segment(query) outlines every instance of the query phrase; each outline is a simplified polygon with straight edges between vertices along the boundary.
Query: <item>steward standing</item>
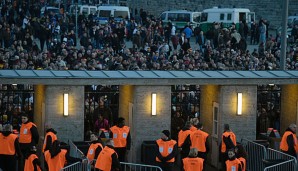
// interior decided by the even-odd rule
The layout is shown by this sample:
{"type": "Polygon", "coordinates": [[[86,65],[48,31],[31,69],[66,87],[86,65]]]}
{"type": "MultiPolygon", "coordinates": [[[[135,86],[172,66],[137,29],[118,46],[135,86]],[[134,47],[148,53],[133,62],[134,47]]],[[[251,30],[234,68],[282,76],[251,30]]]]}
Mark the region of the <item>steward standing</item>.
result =
{"type": "Polygon", "coordinates": [[[35,146],[32,146],[29,153],[28,152],[26,156],[25,157],[25,162],[24,171],[39,171],[43,170],[41,168],[41,163],[36,154],[37,149],[36,148],[35,146]]]}
{"type": "Polygon", "coordinates": [[[203,126],[200,122],[197,126],[198,126],[198,129],[190,134],[191,147],[189,148],[196,148],[198,151],[198,157],[203,158],[205,162],[207,158],[207,154],[209,151],[209,145],[207,139],[208,141],[209,134],[203,131],[202,132],[203,126]]]}
{"type": "Polygon", "coordinates": [[[119,171],[120,169],[120,163],[118,159],[118,156],[115,150],[114,149],[114,141],[111,139],[110,139],[106,141],[106,145],[100,153],[97,158],[96,165],[95,163],[95,168],[100,170],[101,171],[119,171]]]}
{"type": "Polygon", "coordinates": [[[183,165],[184,171],[202,171],[204,167],[203,168],[204,159],[197,157],[198,151],[196,148],[191,148],[189,153],[188,157],[187,157],[183,159],[183,165]]]}
{"type": "Polygon", "coordinates": [[[112,137],[114,144],[115,151],[117,152],[119,159],[120,162],[125,162],[126,160],[127,152],[130,150],[131,144],[130,127],[126,126],[125,125],[125,119],[121,117],[120,117],[117,122],[117,125],[114,126],[110,128],[111,134],[110,132],[110,137],[112,137]]]}
{"type": "Polygon", "coordinates": [[[224,127],[224,132],[222,136],[221,148],[221,152],[222,166],[223,170],[226,170],[226,166],[225,161],[229,160],[228,159],[228,152],[230,149],[234,149],[236,146],[236,136],[230,129],[229,124],[225,124],[224,127]]]}
{"type": "Polygon", "coordinates": [[[88,158],[89,163],[93,164],[93,160],[97,158],[100,152],[102,151],[103,147],[102,143],[98,140],[98,138],[95,133],[91,133],[90,138],[91,142],[91,146],[90,144],[87,155],[87,160],[88,158]]]}
{"type": "Polygon", "coordinates": [[[290,124],[288,128],[286,130],[282,137],[280,145],[280,150],[285,153],[295,157],[296,159],[297,155],[298,149],[298,144],[296,134],[296,130],[297,126],[294,124],[290,124]]]}
{"type": "Polygon", "coordinates": [[[171,139],[169,130],[163,130],[162,133],[162,135],[160,139],[156,140],[156,147],[157,153],[156,160],[159,164],[163,171],[172,171],[173,169],[173,167],[178,150],[177,142],[176,141],[171,139]]]}
{"type": "Polygon", "coordinates": [[[12,126],[8,124],[4,126],[2,131],[0,134],[0,168],[4,171],[16,171],[16,154],[18,158],[21,158],[22,154],[20,148],[18,138],[18,136],[14,134],[12,134],[12,126]]]}

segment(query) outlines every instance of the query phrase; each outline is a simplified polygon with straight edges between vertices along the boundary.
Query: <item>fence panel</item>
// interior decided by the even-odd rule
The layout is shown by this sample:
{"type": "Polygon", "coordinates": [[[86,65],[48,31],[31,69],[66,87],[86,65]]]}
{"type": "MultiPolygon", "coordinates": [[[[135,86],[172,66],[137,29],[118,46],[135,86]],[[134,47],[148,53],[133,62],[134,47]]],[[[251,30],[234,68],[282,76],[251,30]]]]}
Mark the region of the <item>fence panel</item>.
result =
{"type": "Polygon", "coordinates": [[[280,151],[269,148],[267,148],[266,155],[265,160],[264,158],[265,167],[264,171],[266,170],[275,171],[285,170],[286,171],[296,171],[297,169],[297,160],[296,158],[292,156],[287,154],[280,151]]]}
{"type": "Polygon", "coordinates": [[[83,160],[83,162],[77,162],[65,167],[59,171],[90,171],[90,167],[87,161],[88,160],[83,160]]]}
{"type": "Polygon", "coordinates": [[[69,140],[70,152],[70,156],[78,158],[83,158],[81,157],[85,156],[83,152],[79,149],[78,148],[71,140],[69,140]]]}
{"type": "Polygon", "coordinates": [[[247,159],[247,171],[263,171],[264,166],[263,159],[265,158],[266,154],[266,148],[265,146],[258,143],[256,143],[246,139],[242,139],[241,142],[247,153],[248,154],[247,159]]]}

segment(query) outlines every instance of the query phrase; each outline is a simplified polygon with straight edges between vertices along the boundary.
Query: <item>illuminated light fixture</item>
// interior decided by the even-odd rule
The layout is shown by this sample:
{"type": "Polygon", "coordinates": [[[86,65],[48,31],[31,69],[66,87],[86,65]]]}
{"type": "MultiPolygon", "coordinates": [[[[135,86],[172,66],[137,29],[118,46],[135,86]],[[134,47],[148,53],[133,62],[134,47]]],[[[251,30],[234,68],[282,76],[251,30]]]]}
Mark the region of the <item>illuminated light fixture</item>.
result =
{"type": "Polygon", "coordinates": [[[152,109],[152,115],[155,116],[156,114],[156,93],[152,93],[152,103],[151,101],[152,109]]]}
{"type": "Polygon", "coordinates": [[[274,84],[269,84],[269,86],[274,86],[274,84]]]}
{"type": "Polygon", "coordinates": [[[66,116],[68,116],[68,93],[64,93],[64,111],[63,115],[66,116]]]}
{"type": "Polygon", "coordinates": [[[242,93],[237,93],[237,115],[242,115],[242,93]]]}

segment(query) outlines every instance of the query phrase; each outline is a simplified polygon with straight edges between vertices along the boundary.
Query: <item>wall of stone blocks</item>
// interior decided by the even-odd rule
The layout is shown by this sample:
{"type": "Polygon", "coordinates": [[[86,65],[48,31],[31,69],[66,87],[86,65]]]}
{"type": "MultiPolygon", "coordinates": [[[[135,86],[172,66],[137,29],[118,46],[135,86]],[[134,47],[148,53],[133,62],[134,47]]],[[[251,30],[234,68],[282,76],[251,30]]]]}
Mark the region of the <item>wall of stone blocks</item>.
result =
{"type": "MultiPolygon", "coordinates": [[[[259,20],[261,18],[267,19],[270,23],[270,27],[274,27],[275,28],[281,25],[282,21],[282,0],[249,0],[245,1],[241,0],[212,0],[208,1],[204,0],[173,0],[169,1],[165,0],[150,0],[152,1],[144,0],[127,0],[128,6],[132,9],[136,9],[139,11],[141,8],[149,12],[149,14],[153,15],[157,18],[163,11],[170,10],[180,10],[185,9],[193,11],[201,11],[204,9],[221,6],[222,8],[226,7],[231,8],[234,6],[238,8],[248,8],[252,11],[256,13],[256,20],[259,20]]],[[[290,0],[289,3],[289,15],[293,15],[298,14],[298,0],[290,0]]]]}
{"type": "Polygon", "coordinates": [[[237,141],[241,141],[242,137],[251,140],[256,140],[256,130],[257,108],[257,86],[220,86],[219,108],[220,118],[220,122],[219,133],[222,133],[224,124],[229,124],[231,130],[235,133],[237,137],[237,141]],[[243,106],[242,115],[236,115],[237,99],[237,93],[242,91],[243,95],[243,106]]]}
{"type": "Polygon", "coordinates": [[[46,86],[45,91],[45,123],[50,122],[52,126],[57,132],[58,139],[65,142],[68,142],[68,140],[77,141],[84,141],[84,86],[46,86]],[[63,116],[63,94],[64,92],[69,94],[69,116],[63,116]]]}
{"type": "Polygon", "coordinates": [[[298,124],[297,121],[298,109],[298,85],[296,84],[294,85],[283,85],[281,91],[282,89],[281,96],[281,123],[280,131],[281,135],[282,135],[287,128],[291,123],[294,123],[298,124]]]}
{"type": "Polygon", "coordinates": [[[170,130],[171,124],[171,86],[134,86],[133,109],[132,120],[133,124],[134,122],[132,130],[133,144],[134,149],[131,150],[131,153],[134,153],[134,156],[138,156],[132,161],[134,162],[141,163],[141,146],[144,141],[154,141],[160,138],[162,130],[166,129],[170,130]],[[151,95],[153,92],[157,94],[157,115],[152,117],[151,113],[151,95]]]}

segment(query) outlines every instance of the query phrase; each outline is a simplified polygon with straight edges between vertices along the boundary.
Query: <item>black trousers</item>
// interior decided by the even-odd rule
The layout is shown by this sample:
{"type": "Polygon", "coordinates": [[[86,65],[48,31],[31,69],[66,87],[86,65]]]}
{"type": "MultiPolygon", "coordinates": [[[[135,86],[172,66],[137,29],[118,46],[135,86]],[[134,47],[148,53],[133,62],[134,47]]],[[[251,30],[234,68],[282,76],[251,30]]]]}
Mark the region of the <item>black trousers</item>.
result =
{"type": "Polygon", "coordinates": [[[2,170],[3,171],[16,171],[17,167],[16,168],[17,164],[17,159],[15,155],[0,155],[0,167],[2,170]]]}
{"type": "Polygon", "coordinates": [[[127,152],[126,147],[123,148],[115,148],[116,153],[117,151],[118,158],[120,162],[126,162],[126,150],[127,152]]]}

